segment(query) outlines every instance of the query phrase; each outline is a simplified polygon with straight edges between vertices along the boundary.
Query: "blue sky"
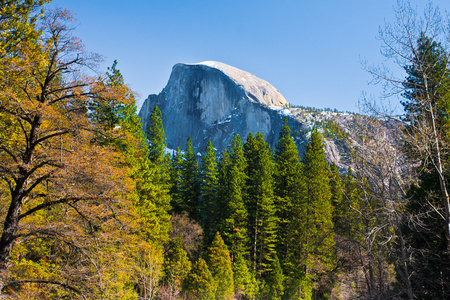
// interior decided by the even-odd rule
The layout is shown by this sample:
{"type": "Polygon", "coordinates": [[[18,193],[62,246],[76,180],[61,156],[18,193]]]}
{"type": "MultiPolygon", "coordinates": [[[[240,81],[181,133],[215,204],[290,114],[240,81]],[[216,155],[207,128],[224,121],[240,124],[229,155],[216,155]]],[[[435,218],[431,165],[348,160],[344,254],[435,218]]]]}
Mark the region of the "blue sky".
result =
{"type": "MultiPolygon", "coordinates": [[[[102,54],[105,60],[100,69],[105,70],[116,59],[128,85],[139,94],[138,108],[149,94],[159,93],[167,83],[172,67],[177,63],[195,63],[208,60],[220,61],[249,72],[271,83],[282,93],[289,103],[320,108],[336,108],[342,111],[358,111],[357,103],[363,91],[376,96],[379,92],[378,88],[366,85],[371,77],[363,70],[360,61],[364,59],[378,65],[383,59],[380,52],[380,42],[377,38],[379,26],[394,19],[394,0],[330,0],[316,1],[294,0],[80,0],[53,0],[51,5],[69,9],[77,16],[75,35],[81,38],[88,50],[102,54]]],[[[433,1],[443,12],[450,9],[450,0],[433,1]]],[[[426,1],[417,0],[410,2],[422,12],[426,1]]]]}

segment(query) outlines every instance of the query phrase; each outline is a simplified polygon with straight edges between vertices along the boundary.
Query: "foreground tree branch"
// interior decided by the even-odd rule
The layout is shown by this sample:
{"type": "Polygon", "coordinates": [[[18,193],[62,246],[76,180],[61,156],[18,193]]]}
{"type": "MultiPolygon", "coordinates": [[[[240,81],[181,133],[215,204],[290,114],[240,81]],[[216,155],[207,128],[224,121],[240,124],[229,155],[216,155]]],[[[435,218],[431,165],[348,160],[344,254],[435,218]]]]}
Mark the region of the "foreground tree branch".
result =
{"type": "Polygon", "coordinates": [[[43,284],[56,285],[75,293],[81,296],[83,300],[84,299],[87,299],[83,294],[81,291],[70,285],[55,281],[51,280],[41,280],[35,279],[37,280],[20,280],[8,282],[3,288],[2,291],[6,291],[8,287],[26,284],[27,283],[38,283],[43,284]]]}
{"type": "Polygon", "coordinates": [[[374,77],[374,82],[382,82],[387,89],[385,96],[401,95],[404,114],[399,117],[392,117],[377,110],[365,98],[365,102],[375,115],[391,118],[403,124],[402,149],[410,164],[416,167],[418,174],[414,183],[409,186],[406,195],[408,199],[404,213],[398,216],[397,226],[402,232],[399,240],[401,251],[400,257],[410,257],[400,264],[397,273],[402,278],[406,279],[405,284],[409,299],[425,297],[432,298],[446,298],[450,296],[449,274],[448,269],[450,262],[450,197],[448,189],[450,137],[448,133],[450,124],[449,120],[450,108],[450,41],[448,33],[448,20],[441,19],[439,9],[428,4],[421,18],[407,1],[399,1],[396,11],[396,20],[380,29],[380,38],[383,44],[382,53],[385,57],[404,71],[405,78],[394,77],[383,68],[366,67],[374,77]]]}

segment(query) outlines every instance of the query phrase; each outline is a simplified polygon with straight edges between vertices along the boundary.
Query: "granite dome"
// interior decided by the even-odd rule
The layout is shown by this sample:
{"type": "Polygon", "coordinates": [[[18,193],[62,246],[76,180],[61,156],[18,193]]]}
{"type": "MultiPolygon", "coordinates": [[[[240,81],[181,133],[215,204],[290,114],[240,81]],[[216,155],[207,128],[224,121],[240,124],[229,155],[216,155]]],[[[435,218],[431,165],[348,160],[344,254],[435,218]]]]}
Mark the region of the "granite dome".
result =
{"type": "Polygon", "coordinates": [[[220,70],[222,72],[230,78],[238,85],[242,87],[248,94],[250,99],[259,103],[270,106],[282,106],[286,107],[290,105],[279,91],[265,80],[261,79],[250,73],[220,62],[214,61],[205,61],[194,65],[201,65],[206,66],[220,70]]]}
{"type": "MultiPolygon", "coordinates": [[[[287,101],[271,84],[249,73],[219,62],[208,61],[196,64],[176,64],[173,68],[168,83],[159,95],[150,95],[144,102],[139,114],[145,128],[152,110],[156,105],[161,109],[168,147],[172,149],[184,148],[188,137],[191,136],[195,148],[199,151],[203,151],[209,139],[218,151],[222,151],[227,146],[235,133],[239,134],[244,141],[250,132],[254,134],[258,132],[263,133],[267,142],[273,146],[276,141],[285,116],[290,114],[287,101]]],[[[304,126],[290,118],[290,125],[298,129],[304,126]]]]}

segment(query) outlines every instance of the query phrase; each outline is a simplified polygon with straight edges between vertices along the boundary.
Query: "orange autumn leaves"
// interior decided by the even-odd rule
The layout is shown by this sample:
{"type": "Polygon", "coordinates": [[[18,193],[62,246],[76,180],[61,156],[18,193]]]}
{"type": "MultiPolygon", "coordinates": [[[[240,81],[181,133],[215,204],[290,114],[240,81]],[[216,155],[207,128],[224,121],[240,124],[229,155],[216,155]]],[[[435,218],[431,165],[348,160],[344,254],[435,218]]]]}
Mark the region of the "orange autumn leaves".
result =
{"type": "Polygon", "coordinates": [[[146,278],[154,281],[160,276],[158,272],[150,279],[148,268],[158,269],[157,265],[143,261],[149,252],[158,254],[161,246],[146,242],[142,235],[142,216],[137,214],[136,186],[132,179],[132,159],[127,158],[130,152],[122,151],[120,144],[138,148],[147,146],[119,125],[107,129],[93,116],[92,105],[97,102],[106,107],[134,106],[132,92],[123,84],[113,84],[108,76],[88,77],[85,70],[98,63],[98,56],[85,52],[78,40],[71,35],[68,24],[71,15],[62,9],[50,13],[40,22],[42,33],[39,39],[22,40],[8,58],[0,58],[1,89],[0,94],[0,175],[2,182],[0,189],[0,217],[5,221],[0,240],[0,293],[13,292],[26,298],[39,293],[43,297],[97,298],[101,296],[108,298],[135,297],[137,292],[130,283],[146,278]]]}

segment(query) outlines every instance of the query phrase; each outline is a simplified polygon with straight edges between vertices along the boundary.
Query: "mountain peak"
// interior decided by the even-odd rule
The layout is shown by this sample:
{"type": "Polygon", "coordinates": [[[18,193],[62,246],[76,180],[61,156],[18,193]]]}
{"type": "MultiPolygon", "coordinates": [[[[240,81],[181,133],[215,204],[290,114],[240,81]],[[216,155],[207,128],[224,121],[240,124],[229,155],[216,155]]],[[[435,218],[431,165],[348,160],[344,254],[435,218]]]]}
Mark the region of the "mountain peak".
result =
{"type": "MultiPolygon", "coordinates": [[[[273,146],[281,129],[285,115],[289,113],[287,101],[271,84],[249,73],[223,63],[212,61],[207,61],[202,63],[192,64],[177,63],[173,68],[168,83],[161,93],[157,95],[150,95],[145,101],[139,113],[145,128],[152,110],[156,105],[161,109],[163,122],[166,133],[168,147],[172,149],[183,148],[189,135],[191,137],[195,148],[202,152],[209,139],[220,153],[227,146],[235,133],[239,134],[244,140],[251,131],[254,135],[258,132],[263,133],[267,141],[273,146]]],[[[302,125],[294,122],[290,117],[292,126],[302,127],[302,125]]]]}
{"type": "Polygon", "coordinates": [[[265,80],[261,79],[250,73],[224,63],[215,61],[205,61],[200,63],[188,64],[180,63],[174,66],[174,69],[183,66],[187,67],[192,66],[203,66],[219,70],[225,75],[235,82],[235,84],[241,87],[245,92],[250,100],[267,106],[277,106],[288,107],[289,105],[285,98],[283,96],[278,90],[265,80]]]}

